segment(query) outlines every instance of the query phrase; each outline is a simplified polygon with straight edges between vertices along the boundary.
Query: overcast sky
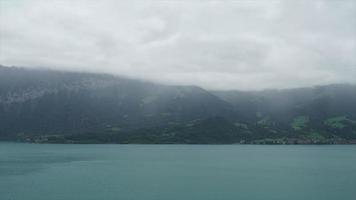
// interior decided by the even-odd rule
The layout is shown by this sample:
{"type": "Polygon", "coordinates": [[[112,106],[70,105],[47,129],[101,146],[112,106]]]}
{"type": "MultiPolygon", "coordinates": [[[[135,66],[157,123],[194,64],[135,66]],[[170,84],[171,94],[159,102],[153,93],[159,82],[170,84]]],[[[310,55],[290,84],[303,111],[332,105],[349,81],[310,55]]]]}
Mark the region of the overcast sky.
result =
{"type": "Polygon", "coordinates": [[[0,64],[32,67],[37,66],[66,70],[104,72],[172,84],[196,85],[210,89],[235,89],[246,90],[253,89],[298,87],[334,83],[356,83],[356,0],[220,0],[216,1],[200,0],[157,0],[153,1],[113,0],[59,0],[55,1],[45,0],[0,0],[0,64]]]}

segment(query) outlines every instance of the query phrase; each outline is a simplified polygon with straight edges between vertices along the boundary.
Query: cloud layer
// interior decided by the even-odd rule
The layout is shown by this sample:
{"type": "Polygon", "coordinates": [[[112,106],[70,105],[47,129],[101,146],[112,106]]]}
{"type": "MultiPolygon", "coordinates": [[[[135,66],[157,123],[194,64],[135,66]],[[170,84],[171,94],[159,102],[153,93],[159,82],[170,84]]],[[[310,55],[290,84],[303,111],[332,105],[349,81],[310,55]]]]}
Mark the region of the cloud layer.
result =
{"type": "Polygon", "coordinates": [[[102,72],[122,75],[170,84],[196,85],[211,89],[253,89],[298,87],[334,83],[356,83],[356,0],[315,0],[311,1],[277,0],[216,0],[212,1],[194,0],[157,0],[153,1],[105,0],[100,1],[88,0],[59,0],[55,1],[41,0],[0,0],[0,65],[38,66],[66,70],[102,72]]]}

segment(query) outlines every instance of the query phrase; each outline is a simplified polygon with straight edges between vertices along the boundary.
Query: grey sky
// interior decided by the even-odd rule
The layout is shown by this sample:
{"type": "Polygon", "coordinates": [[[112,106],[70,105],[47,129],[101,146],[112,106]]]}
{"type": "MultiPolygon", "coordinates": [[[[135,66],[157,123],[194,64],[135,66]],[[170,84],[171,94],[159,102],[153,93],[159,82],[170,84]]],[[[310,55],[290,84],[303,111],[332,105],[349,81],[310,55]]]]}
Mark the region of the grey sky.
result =
{"type": "Polygon", "coordinates": [[[102,0],[98,1],[64,0],[57,1],[41,0],[0,0],[0,65],[39,66],[65,70],[105,72],[166,83],[196,85],[211,89],[242,89],[285,88],[334,83],[356,83],[356,0],[244,0],[221,0],[217,1],[199,0],[166,0],[162,1],[102,0]]]}

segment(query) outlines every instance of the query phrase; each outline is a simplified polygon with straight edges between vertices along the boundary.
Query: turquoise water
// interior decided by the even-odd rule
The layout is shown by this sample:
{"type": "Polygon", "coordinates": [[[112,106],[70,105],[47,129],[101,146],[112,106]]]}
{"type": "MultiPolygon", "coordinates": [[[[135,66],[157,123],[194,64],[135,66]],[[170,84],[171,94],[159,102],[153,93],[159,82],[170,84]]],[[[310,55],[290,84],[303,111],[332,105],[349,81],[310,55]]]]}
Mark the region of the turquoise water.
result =
{"type": "Polygon", "coordinates": [[[41,144],[0,143],[0,200],[7,200],[179,200],[327,200],[356,200],[356,145],[294,146],[233,145],[65,145],[41,144]]]}

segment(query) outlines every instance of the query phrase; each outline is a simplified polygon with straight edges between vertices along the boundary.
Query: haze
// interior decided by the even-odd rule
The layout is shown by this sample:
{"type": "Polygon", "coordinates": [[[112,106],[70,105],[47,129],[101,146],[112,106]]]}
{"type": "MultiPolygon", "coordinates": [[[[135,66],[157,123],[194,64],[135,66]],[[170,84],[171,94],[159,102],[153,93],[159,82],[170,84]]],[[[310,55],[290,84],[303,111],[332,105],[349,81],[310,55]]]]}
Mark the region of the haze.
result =
{"type": "Polygon", "coordinates": [[[50,68],[63,70],[96,72],[116,74],[168,84],[195,85],[210,89],[236,89],[243,90],[273,88],[288,88],[337,83],[356,83],[356,0],[347,0],[279,1],[275,0],[265,1],[200,1],[184,0],[162,1],[121,1],[107,0],[97,1],[63,0],[59,1],[23,0],[0,0],[0,64],[7,65],[50,68]]]}

